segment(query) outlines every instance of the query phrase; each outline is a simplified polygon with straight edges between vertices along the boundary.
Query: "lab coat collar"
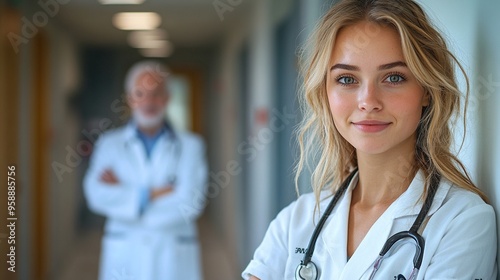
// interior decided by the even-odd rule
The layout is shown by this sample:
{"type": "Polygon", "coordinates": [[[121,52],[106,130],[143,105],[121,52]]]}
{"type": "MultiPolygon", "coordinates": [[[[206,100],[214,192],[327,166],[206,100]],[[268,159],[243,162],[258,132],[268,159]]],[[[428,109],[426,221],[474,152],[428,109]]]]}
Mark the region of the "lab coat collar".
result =
{"type": "MultiPolygon", "coordinates": [[[[424,203],[425,197],[421,199],[422,193],[424,192],[425,178],[423,171],[419,170],[406,191],[393,203],[398,209],[395,214],[394,218],[400,218],[408,216],[418,215],[424,203]]],[[[451,186],[445,178],[441,178],[441,182],[433,200],[432,205],[427,215],[430,216],[434,214],[441,206],[451,186]]]]}
{"type": "MultiPolygon", "coordinates": [[[[137,124],[132,120],[126,124],[126,125],[124,129],[124,134],[126,142],[139,140],[137,133],[137,124]]],[[[165,122],[166,132],[159,138],[165,138],[169,139],[177,137],[177,133],[173,128],[168,122],[165,122]]]]}
{"type": "Polygon", "coordinates": [[[153,149],[150,160],[148,159],[143,146],[137,132],[137,128],[136,124],[131,120],[124,128],[123,132],[125,144],[132,152],[133,160],[137,163],[141,170],[145,174],[147,174],[147,170],[151,164],[158,164],[161,160],[165,153],[161,152],[158,153],[154,151],[167,151],[170,149],[174,149],[179,140],[177,137],[178,134],[169,126],[166,133],[163,133],[158,140],[158,142],[153,149]]]}
{"type": "MultiPolygon", "coordinates": [[[[359,279],[367,270],[371,271],[372,265],[382,247],[390,236],[394,221],[399,218],[407,216],[417,216],[422,206],[423,202],[420,198],[424,188],[424,176],[422,171],[419,170],[406,191],[394,202],[389,207],[374,224],[354,253],[349,262],[347,260],[347,241],[348,221],[352,191],[358,183],[358,174],[354,177],[349,186],[347,191],[330,217],[326,224],[321,237],[330,257],[335,260],[328,265],[333,265],[331,272],[335,275],[334,279],[359,279]]],[[[450,183],[443,183],[443,178],[427,216],[433,214],[442,204],[450,187],[450,183]]]]}

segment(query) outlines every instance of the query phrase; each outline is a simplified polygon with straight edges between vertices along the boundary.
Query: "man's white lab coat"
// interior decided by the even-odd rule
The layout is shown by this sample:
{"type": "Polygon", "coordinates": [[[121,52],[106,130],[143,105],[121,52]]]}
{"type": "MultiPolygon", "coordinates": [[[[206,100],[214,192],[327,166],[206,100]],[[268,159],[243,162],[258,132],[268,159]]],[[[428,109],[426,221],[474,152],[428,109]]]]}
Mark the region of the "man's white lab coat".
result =
{"type": "Polygon", "coordinates": [[[202,278],[197,230],[195,221],[204,208],[204,196],[207,173],[204,145],[200,138],[192,134],[181,132],[168,132],[161,136],[155,145],[148,160],[142,141],[137,136],[137,132],[133,123],[123,127],[106,133],[100,137],[95,146],[90,165],[84,180],[84,190],[90,209],[99,214],[104,215],[107,219],[102,245],[99,280],[125,279],[144,280],[158,280],[181,279],[198,280],[202,278]],[[142,210],[140,206],[141,194],[147,188],[163,186],[175,179],[173,192],[148,203],[142,210]],[[119,185],[110,185],[100,181],[101,173],[110,168],[116,175],[119,181],[119,185]]]}

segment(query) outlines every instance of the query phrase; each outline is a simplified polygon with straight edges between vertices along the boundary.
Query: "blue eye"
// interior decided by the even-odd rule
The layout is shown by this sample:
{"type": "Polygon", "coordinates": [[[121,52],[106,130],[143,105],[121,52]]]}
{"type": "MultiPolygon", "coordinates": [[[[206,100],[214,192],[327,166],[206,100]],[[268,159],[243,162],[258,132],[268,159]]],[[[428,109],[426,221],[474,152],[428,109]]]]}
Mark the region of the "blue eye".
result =
{"type": "Polygon", "coordinates": [[[388,76],[385,81],[390,83],[393,84],[397,84],[402,82],[406,80],[402,75],[398,74],[392,74],[388,76]]]}
{"type": "Polygon", "coordinates": [[[343,76],[338,78],[337,77],[337,82],[341,84],[342,85],[346,85],[355,84],[356,82],[356,81],[353,77],[349,76],[343,76]]]}

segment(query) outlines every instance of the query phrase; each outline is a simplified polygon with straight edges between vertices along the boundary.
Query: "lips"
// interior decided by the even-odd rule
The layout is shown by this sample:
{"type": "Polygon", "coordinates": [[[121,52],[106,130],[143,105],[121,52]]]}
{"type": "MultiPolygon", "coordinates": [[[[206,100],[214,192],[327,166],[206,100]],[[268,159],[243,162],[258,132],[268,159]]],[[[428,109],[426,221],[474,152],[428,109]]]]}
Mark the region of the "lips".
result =
{"type": "Polygon", "coordinates": [[[364,121],[352,122],[352,123],[355,127],[363,132],[370,133],[374,133],[379,132],[384,130],[391,125],[391,122],[387,122],[375,120],[362,120],[364,121]]]}

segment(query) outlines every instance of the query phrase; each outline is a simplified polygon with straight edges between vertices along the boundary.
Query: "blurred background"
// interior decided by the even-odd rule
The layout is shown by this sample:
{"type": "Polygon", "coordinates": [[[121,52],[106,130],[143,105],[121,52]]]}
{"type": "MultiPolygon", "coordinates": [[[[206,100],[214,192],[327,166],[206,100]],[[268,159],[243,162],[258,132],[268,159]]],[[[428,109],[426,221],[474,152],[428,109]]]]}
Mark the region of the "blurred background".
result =
{"type": "MultiPolygon", "coordinates": [[[[297,53],[319,18],[335,0],[28,0],[0,0],[0,141],[1,185],[6,187],[7,166],[15,164],[17,172],[16,274],[7,271],[6,259],[8,230],[3,224],[0,228],[1,264],[0,279],[97,279],[100,242],[104,219],[88,211],[82,192],[82,181],[95,140],[104,130],[125,124],[129,116],[124,97],[123,81],[126,72],[133,63],[145,58],[154,58],[168,65],[172,73],[171,81],[173,100],[167,113],[177,129],[191,130],[202,135],[206,142],[211,182],[206,210],[199,221],[205,279],[237,279],[263,237],[269,223],[280,210],[296,198],[293,180],[293,166],[297,153],[293,130],[301,117],[296,98],[300,84],[297,53]],[[123,12],[148,12],[138,21],[128,18],[123,26],[117,14],[123,12]],[[225,176],[235,164],[239,168],[236,173],[225,176]],[[148,32],[136,32],[135,29],[153,29],[148,32]],[[129,26],[135,22],[144,26],[129,26]]],[[[471,96],[467,120],[466,140],[459,154],[477,183],[490,197],[495,208],[500,209],[500,107],[500,0],[420,0],[423,6],[445,35],[453,51],[464,64],[471,80],[471,96]]],[[[1,221],[6,221],[7,189],[1,191],[1,221]]],[[[463,127],[459,126],[455,137],[460,145],[463,127]]]]}

